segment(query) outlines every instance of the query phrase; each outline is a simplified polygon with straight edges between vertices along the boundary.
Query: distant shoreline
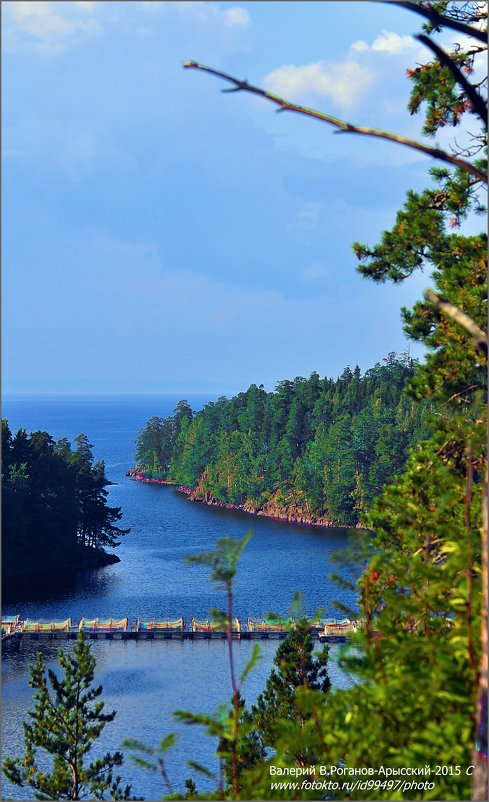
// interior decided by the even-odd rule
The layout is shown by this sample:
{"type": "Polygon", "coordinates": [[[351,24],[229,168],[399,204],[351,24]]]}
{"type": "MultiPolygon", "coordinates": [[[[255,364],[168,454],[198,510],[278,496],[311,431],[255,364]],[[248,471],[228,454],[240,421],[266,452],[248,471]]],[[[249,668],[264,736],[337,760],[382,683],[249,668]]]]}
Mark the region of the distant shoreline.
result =
{"type": "Polygon", "coordinates": [[[130,480],[144,483],[171,486],[178,492],[187,496],[188,500],[197,503],[201,503],[211,507],[216,507],[220,509],[227,509],[269,519],[282,523],[326,529],[343,529],[347,530],[360,529],[365,531],[365,527],[357,525],[340,524],[332,522],[326,522],[323,516],[317,516],[307,513],[301,514],[299,518],[277,507],[273,514],[265,508],[247,507],[247,502],[240,504],[222,502],[214,498],[207,499],[195,496],[195,488],[179,485],[175,481],[158,479],[152,479],[128,473],[125,474],[130,480]]]}

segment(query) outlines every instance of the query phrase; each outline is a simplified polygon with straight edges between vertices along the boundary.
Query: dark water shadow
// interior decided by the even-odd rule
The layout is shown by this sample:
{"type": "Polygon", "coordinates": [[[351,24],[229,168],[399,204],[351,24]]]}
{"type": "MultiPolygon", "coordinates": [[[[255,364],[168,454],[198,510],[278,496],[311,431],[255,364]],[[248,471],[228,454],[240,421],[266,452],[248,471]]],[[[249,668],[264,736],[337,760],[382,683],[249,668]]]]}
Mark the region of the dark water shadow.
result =
{"type": "Polygon", "coordinates": [[[53,602],[71,598],[81,592],[85,595],[98,595],[103,587],[105,593],[109,594],[112,588],[117,581],[111,566],[105,566],[97,569],[85,569],[81,571],[66,571],[53,573],[33,574],[26,576],[21,575],[13,576],[5,573],[2,577],[2,606],[10,606],[24,602],[53,602]]]}

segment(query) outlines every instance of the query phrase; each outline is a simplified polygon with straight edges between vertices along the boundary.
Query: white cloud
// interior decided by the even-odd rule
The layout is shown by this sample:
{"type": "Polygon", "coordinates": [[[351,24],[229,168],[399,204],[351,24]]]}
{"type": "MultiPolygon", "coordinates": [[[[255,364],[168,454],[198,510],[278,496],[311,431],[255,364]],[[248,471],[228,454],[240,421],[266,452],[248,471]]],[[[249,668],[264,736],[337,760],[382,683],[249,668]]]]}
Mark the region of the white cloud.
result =
{"type": "Polygon", "coordinates": [[[50,41],[54,39],[68,35],[73,31],[73,23],[69,22],[59,14],[55,12],[50,3],[37,1],[33,2],[24,1],[22,2],[12,2],[8,4],[12,21],[23,31],[40,40],[45,41],[50,41]]]}
{"type": "Polygon", "coordinates": [[[365,90],[371,85],[373,78],[373,73],[369,67],[363,66],[352,60],[331,64],[321,61],[302,66],[290,65],[285,65],[269,73],[264,80],[267,89],[288,99],[297,99],[313,95],[327,96],[337,105],[345,109],[350,109],[355,105],[365,90]]]}
{"type": "Polygon", "coordinates": [[[408,35],[401,35],[394,32],[386,31],[382,31],[382,33],[376,37],[370,45],[363,40],[358,40],[351,45],[351,50],[358,53],[371,51],[374,52],[385,53],[391,55],[398,55],[411,50],[420,49],[420,44],[412,37],[408,35]]]}
{"type": "Polygon", "coordinates": [[[95,3],[91,0],[75,0],[74,5],[78,10],[88,13],[91,13],[95,11],[95,3]]]}
{"type": "Polygon", "coordinates": [[[244,28],[249,27],[251,21],[248,11],[244,8],[237,6],[224,10],[224,19],[226,27],[239,27],[244,28]]]}
{"type": "Polygon", "coordinates": [[[70,16],[71,7],[87,12],[93,10],[94,3],[84,2],[77,2],[68,5],[52,2],[22,0],[22,2],[17,1],[4,4],[9,13],[8,20],[8,31],[11,40],[12,34],[21,40],[25,44],[33,45],[44,52],[60,52],[77,33],[93,33],[99,31],[99,24],[94,20],[81,20],[70,16]]]}
{"type": "Polygon", "coordinates": [[[156,10],[172,14],[176,14],[185,21],[196,22],[203,24],[209,24],[215,21],[223,22],[226,28],[247,28],[251,23],[250,15],[245,8],[238,6],[222,9],[219,3],[211,2],[204,0],[172,0],[172,2],[164,2],[164,0],[138,0],[137,6],[151,10],[156,10]]]}
{"type": "Polygon", "coordinates": [[[186,24],[197,26],[215,26],[227,32],[242,31],[250,26],[252,20],[247,10],[239,5],[225,8],[218,2],[208,2],[204,0],[136,0],[126,3],[110,3],[99,0],[72,0],[68,3],[55,0],[7,0],[3,5],[6,11],[4,18],[4,40],[7,50],[27,50],[49,55],[58,54],[79,41],[81,37],[100,32],[103,18],[104,24],[117,25],[128,19],[135,22],[133,30],[148,35],[148,27],[137,28],[139,20],[146,17],[146,11],[177,18],[186,24]],[[111,7],[116,9],[118,13],[111,13],[111,7]]]}

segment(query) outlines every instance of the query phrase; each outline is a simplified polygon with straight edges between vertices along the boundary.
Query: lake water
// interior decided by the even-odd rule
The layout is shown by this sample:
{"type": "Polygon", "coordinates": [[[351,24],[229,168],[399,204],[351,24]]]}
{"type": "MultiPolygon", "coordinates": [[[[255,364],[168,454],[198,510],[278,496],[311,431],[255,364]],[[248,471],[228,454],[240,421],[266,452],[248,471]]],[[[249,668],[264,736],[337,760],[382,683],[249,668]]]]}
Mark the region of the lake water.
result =
{"type": "MultiPolygon", "coordinates": [[[[107,476],[115,484],[110,487],[109,504],[123,507],[123,526],[132,528],[117,551],[121,563],[81,574],[74,583],[21,598],[4,607],[4,613],[46,620],[87,617],[206,617],[210,609],[224,605],[223,595],[210,589],[205,568],[186,565],[183,558],[212,548],[217,538],[230,535],[240,537],[250,528],[255,532],[242,557],[236,585],[235,612],[241,618],[262,616],[270,611],[287,615],[294,592],[301,589],[308,614],[321,607],[327,617],[336,615],[335,600],[354,605],[354,596],[328,579],[336,568],[332,557],[347,544],[348,531],[289,525],[227,510],[216,509],[190,502],[172,488],[130,481],[124,474],[132,466],[135,434],[152,415],[166,416],[172,411],[180,397],[125,397],[46,398],[9,397],[4,400],[3,413],[14,432],[21,426],[30,431],[44,429],[56,438],[86,433],[94,447],[94,458],[105,460],[107,476]]],[[[135,737],[155,746],[168,731],[179,730],[180,740],[168,759],[169,774],[179,790],[190,773],[184,763],[190,757],[215,769],[214,743],[193,728],[174,725],[171,713],[178,708],[208,713],[230,696],[225,642],[102,642],[92,644],[97,658],[97,678],[103,685],[108,706],[117,710],[116,720],[107,725],[99,745],[103,751],[118,748],[124,737],[135,737]]],[[[22,721],[31,705],[31,690],[27,687],[28,666],[38,649],[53,666],[58,648],[51,642],[35,644],[26,642],[5,649],[2,661],[3,691],[3,754],[20,754],[22,747],[22,721]]],[[[121,773],[133,783],[133,792],[154,800],[165,792],[160,779],[126,762],[121,773]]],[[[277,642],[263,642],[261,662],[246,683],[244,696],[251,702],[262,688],[272,664],[277,642]]],[[[348,684],[349,680],[337,667],[338,647],[331,646],[330,676],[336,685],[348,684]]],[[[251,652],[251,643],[236,644],[236,660],[244,666],[251,652]]],[[[6,785],[3,798],[27,799],[25,791],[6,785]]],[[[193,409],[199,409],[210,397],[188,397],[193,409]]],[[[353,580],[359,570],[354,566],[342,570],[343,575],[353,580]]],[[[213,785],[196,777],[200,790],[213,785]]]]}

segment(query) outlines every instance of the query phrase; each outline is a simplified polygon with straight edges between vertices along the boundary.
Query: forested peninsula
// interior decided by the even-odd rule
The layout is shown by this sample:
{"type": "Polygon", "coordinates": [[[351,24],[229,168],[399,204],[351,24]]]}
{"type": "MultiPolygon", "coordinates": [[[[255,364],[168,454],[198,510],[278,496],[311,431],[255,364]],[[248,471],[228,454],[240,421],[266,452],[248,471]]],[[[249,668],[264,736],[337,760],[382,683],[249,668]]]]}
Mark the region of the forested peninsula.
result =
{"type": "Polygon", "coordinates": [[[152,417],[136,438],[136,466],[128,473],[133,479],[174,483],[193,500],[221,506],[237,507],[246,511],[292,522],[329,526],[356,526],[382,488],[404,469],[409,449],[430,435],[431,403],[415,401],[404,392],[405,385],[414,375],[417,362],[408,355],[391,353],[382,362],[362,374],[359,367],[347,367],[338,379],[320,378],[318,373],[279,382],[273,393],[255,385],[232,398],[221,397],[194,414],[187,401],[180,401],[171,416],[166,418],[152,417]]]}
{"type": "Polygon", "coordinates": [[[24,428],[13,435],[6,420],[2,424],[2,471],[3,493],[2,516],[2,572],[4,601],[31,582],[40,587],[58,577],[66,577],[81,569],[96,568],[120,561],[116,555],[104,550],[119,545],[119,538],[130,530],[118,526],[122,513],[120,507],[108,507],[106,487],[110,484],[106,476],[104,461],[94,463],[91,445],[86,435],[82,434],[75,438],[75,450],[66,438],[55,441],[47,432],[39,431],[28,434],[24,428]]]}

